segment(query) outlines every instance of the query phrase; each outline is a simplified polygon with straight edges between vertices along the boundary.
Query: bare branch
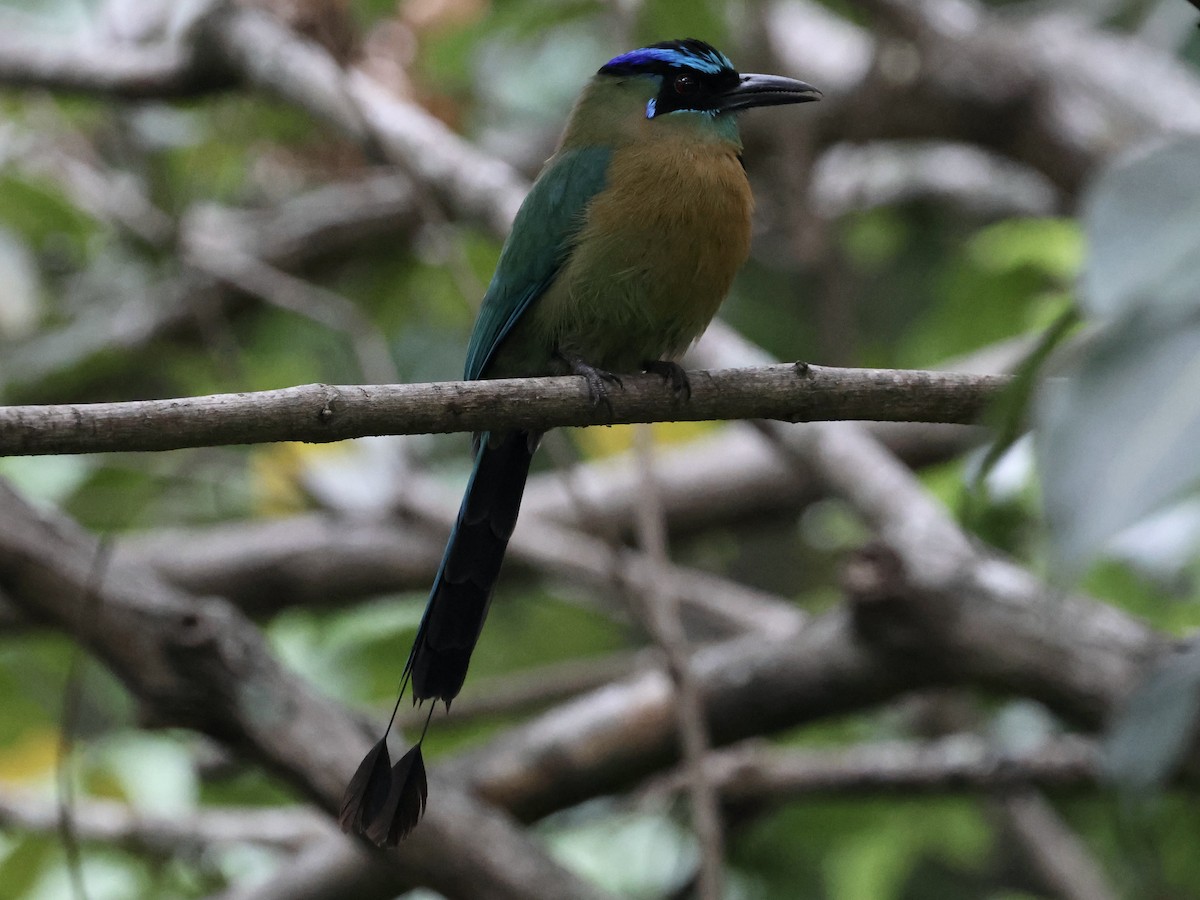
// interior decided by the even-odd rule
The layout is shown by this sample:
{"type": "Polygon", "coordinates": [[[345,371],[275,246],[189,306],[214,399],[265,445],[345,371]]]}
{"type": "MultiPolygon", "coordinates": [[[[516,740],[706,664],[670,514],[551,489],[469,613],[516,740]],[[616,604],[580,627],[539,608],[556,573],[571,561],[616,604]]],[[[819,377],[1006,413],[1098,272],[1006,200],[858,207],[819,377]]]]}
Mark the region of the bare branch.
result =
{"type": "MultiPolygon", "coordinates": [[[[384,172],[353,180],[326,185],[266,209],[234,210],[206,203],[189,210],[182,219],[177,240],[185,259],[195,247],[233,246],[264,264],[291,272],[378,239],[406,241],[420,223],[411,180],[395,172],[384,172]]],[[[36,380],[101,351],[125,353],[160,338],[196,329],[198,322],[211,316],[214,309],[235,309],[234,294],[221,288],[213,277],[187,269],[180,276],[153,287],[147,294],[122,298],[118,304],[99,303],[65,326],[47,331],[7,350],[0,364],[0,386],[36,380]]]]}
{"type": "MultiPolygon", "coordinates": [[[[159,718],[159,722],[193,727],[233,746],[280,775],[329,814],[336,811],[353,762],[371,747],[370,730],[287,671],[271,656],[255,626],[222,600],[192,598],[169,587],[144,569],[115,560],[98,594],[99,615],[80,624],[80,637],[159,718]]],[[[403,884],[430,884],[448,897],[549,898],[599,898],[603,893],[555,864],[535,842],[435,772],[432,778],[438,801],[432,804],[421,826],[399,849],[378,857],[390,861],[403,884]]],[[[72,626],[95,552],[96,541],[62,518],[35,512],[9,489],[0,484],[0,585],[34,617],[72,626]]]]}
{"type": "Polygon", "coordinates": [[[245,83],[270,93],[329,122],[376,154],[378,149],[373,129],[349,91],[345,75],[338,61],[322,46],[297,34],[283,22],[266,12],[247,5],[234,4],[218,10],[204,19],[199,35],[218,52],[227,66],[239,74],[245,83]]]}
{"type": "MultiPolygon", "coordinates": [[[[877,533],[879,544],[859,556],[848,569],[846,583],[863,635],[903,653],[912,652],[913,629],[921,629],[920,646],[953,644],[979,625],[979,617],[962,614],[967,608],[992,620],[998,633],[1009,633],[1012,646],[981,644],[971,664],[977,672],[990,664],[1014,679],[1007,688],[1027,692],[1032,684],[1056,685],[1074,694],[1079,685],[1067,688],[1095,642],[1106,643],[1117,633],[1129,633],[1115,621],[1124,616],[1116,610],[1046,586],[1027,570],[977,545],[907,468],[861,426],[852,422],[812,422],[800,426],[758,421],[757,426],[792,465],[850,503],[877,533]],[[1025,627],[1016,623],[1026,615],[1029,603],[1037,607],[1044,625],[1018,637],[1025,627]],[[1079,626],[1068,645],[1059,644],[1055,630],[1079,626]],[[987,610],[973,608],[983,598],[988,598],[987,610]]],[[[1157,639],[1144,638],[1125,664],[1101,674],[1093,670],[1087,692],[1108,691],[1106,700],[1091,709],[1078,708],[1074,716],[1093,724],[1130,686],[1134,671],[1163,648],[1157,639]]],[[[723,358],[761,362],[767,354],[747,342],[728,338],[712,349],[723,358]]]]}
{"type": "Polygon", "coordinates": [[[964,423],[973,421],[1007,381],[1004,377],[901,370],[857,370],[801,365],[779,365],[768,368],[690,372],[691,399],[681,399],[656,375],[629,376],[612,397],[612,409],[593,404],[583,379],[575,376],[404,385],[346,386],[310,385],[271,391],[175,399],[53,406],[0,407],[0,454],[13,455],[171,449],[290,440],[325,442],[372,435],[520,429],[543,432],[551,427],[660,421],[691,421],[748,418],[799,420],[851,419],[964,423]]]}
{"type": "MultiPolygon", "coordinates": [[[[703,700],[697,678],[691,667],[691,652],[681,617],[680,597],[660,578],[650,584],[649,589],[630,598],[646,630],[663,653],[675,696],[675,707],[680,750],[687,776],[686,790],[689,800],[692,824],[700,846],[696,890],[697,900],[719,900],[723,893],[725,849],[724,830],[716,791],[705,770],[704,761],[711,747],[703,700]]],[[[643,425],[636,430],[636,447],[642,472],[642,487],[638,529],[640,542],[647,557],[664,569],[669,561],[666,523],[657,485],[653,477],[653,439],[649,428],[643,425]]]]}
{"type": "MultiPolygon", "coordinates": [[[[608,683],[654,667],[661,662],[659,654],[651,649],[632,652],[621,652],[594,659],[575,659],[541,666],[512,674],[475,680],[454,703],[454,715],[447,720],[446,726],[455,727],[469,724],[480,719],[531,711],[551,705],[599,688],[608,683]]],[[[421,728],[427,717],[427,712],[417,708],[401,708],[397,720],[402,727],[421,728]]]]}
{"type": "Polygon", "coordinates": [[[281,865],[265,882],[254,880],[249,883],[238,884],[219,894],[209,896],[208,900],[340,900],[351,897],[357,900],[391,900],[407,890],[406,882],[381,861],[381,856],[340,837],[310,845],[281,865]]]}
{"type": "Polygon", "coordinates": [[[1044,798],[1032,789],[1003,800],[1001,806],[1010,828],[1018,839],[1023,853],[1034,872],[1056,897],[1066,900],[1115,900],[1119,896],[1081,838],[1068,827],[1044,798]]]}
{"type": "MultiPolygon", "coordinates": [[[[910,582],[892,584],[885,603],[873,595],[855,594],[851,605],[816,618],[796,635],[775,641],[756,634],[699,650],[691,662],[702,689],[714,744],[718,745],[783,729],[826,716],[860,710],[920,688],[966,683],[1040,699],[1062,717],[1095,729],[1136,682],[1146,665],[1169,646],[1167,640],[1130,616],[1081,597],[1057,598],[1027,576],[1017,580],[998,559],[977,581],[967,577],[951,597],[930,596],[910,582]],[[888,644],[879,635],[894,633],[888,644]]],[[[481,796],[529,820],[595,795],[624,789],[679,758],[671,686],[664,672],[643,673],[559,707],[449,765],[449,771],[471,783],[481,796]]]]}
{"type": "Polygon", "coordinates": [[[1022,216],[1045,216],[1055,214],[1061,206],[1060,193],[1050,181],[1032,169],[968,144],[918,141],[880,141],[864,145],[836,144],[818,158],[812,173],[811,201],[816,213],[831,220],[857,210],[920,200],[941,201],[983,217],[1022,216]]]}
{"type": "Polygon", "coordinates": [[[41,118],[52,118],[51,124],[39,123],[39,131],[25,131],[12,121],[0,135],[0,160],[25,174],[53,181],[59,185],[74,205],[101,221],[153,247],[165,247],[174,237],[175,223],[172,217],[158,207],[147,197],[137,176],[127,171],[109,169],[101,164],[88,138],[69,124],[50,106],[38,111],[41,118]]]}
{"type": "MultiPolygon", "coordinates": [[[[173,584],[194,593],[225,596],[253,617],[296,606],[338,604],[380,592],[426,589],[441,558],[446,528],[458,500],[445,491],[435,529],[380,515],[308,513],[290,517],[187,527],[162,527],[121,536],[116,552],[148,565],[173,584]]],[[[767,516],[793,512],[822,494],[814,478],[788,464],[749,425],[734,425],[694,441],[662,448],[653,466],[672,534],[691,534],[705,528],[743,522],[748,515],[767,516]]],[[[573,540],[563,526],[582,536],[630,534],[639,481],[623,455],[589,461],[564,474],[544,473],[531,477],[522,511],[521,523],[542,523],[530,540],[528,557],[512,546],[509,561],[535,566],[549,556],[540,538],[548,536],[569,555],[564,563],[544,567],[557,576],[601,584],[599,566],[594,577],[580,571],[580,560],[602,559],[573,540]]],[[[983,440],[982,429],[965,426],[878,423],[865,426],[908,465],[918,467],[951,458],[983,440]]],[[[695,572],[684,595],[694,599],[707,592],[725,608],[761,621],[744,588],[732,592],[729,581],[695,572]]],[[[0,629],[18,626],[5,605],[0,602],[0,629]]]]}
{"type": "Polygon", "coordinates": [[[305,317],[333,331],[345,334],[353,346],[358,364],[358,373],[364,380],[378,382],[397,381],[398,375],[386,338],[360,310],[358,306],[342,295],[275,268],[255,257],[229,246],[198,247],[193,245],[188,262],[223,283],[259,297],[269,304],[305,317]]]}
{"type": "MultiPolygon", "coordinates": [[[[1099,749],[1094,741],[1077,737],[1060,738],[1021,753],[1009,752],[978,736],[959,733],[927,742],[892,741],[828,750],[802,750],[778,748],[754,741],[710,754],[706,762],[708,773],[720,792],[723,803],[734,806],[775,806],[806,796],[836,794],[910,793],[1008,790],[1017,787],[1060,789],[1094,785],[1101,777],[1099,749]]],[[[675,792],[685,788],[687,772],[673,772],[646,785],[646,793],[675,792]]]]}
{"type": "Polygon", "coordinates": [[[351,179],[325,184],[271,206],[257,209],[235,209],[208,203],[192,207],[182,218],[180,244],[185,258],[195,248],[230,248],[291,272],[329,257],[336,258],[384,238],[390,243],[406,241],[416,230],[421,221],[411,179],[394,170],[382,169],[351,179]]]}
{"type": "Polygon", "coordinates": [[[441,558],[445,535],[435,538],[431,530],[371,517],[336,516],[311,513],[282,519],[225,523],[217,527],[201,529],[159,529],[144,534],[124,536],[116,545],[117,557],[151,567],[170,583],[195,594],[225,596],[250,616],[268,615],[288,606],[337,604],[367,595],[427,586],[441,558]]]}
{"type": "Polygon", "coordinates": [[[96,39],[58,43],[30,35],[17,36],[10,33],[0,40],[0,83],[13,87],[30,87],[67,92],[111,95],[134,99],[187,97],[232,87],[235,81],[232,75],[205,63],[190,44],[175,41],[149,45],[122,44],[114,45],[96,39]]]}
{"type": "MultiPolygon", "coordinates": [[[[613,592],[640,595],[667,589],[682,599],[693,619],[698,619],[708,633],[727,635],[751,631],[778,636],[796,633],[807,618],[800,610],[780,598],[710,573],[663,564],[635,551],[613,547],[605,541],[582,532],[523,516],[518,522],[508,547],[508,555],[575,583],[591,584],[613,592]]],[[[432,496],[419,484],[408,483],[395,502],[406,512],[434,523],[440,535],[447,533],[455,520],[457,503],[449,498],[432,496]]]]}
{"type": "MultiPolygon", "coordinates": [[[[188,815],[159,816],[136,811],[125,804],[97,799],[77,799],[73,807],[74,826],[81,841],[117,844],[152,856],[168,858],[192,852],[211,844],[234,843],[253,843],[294,851],[306,844],[336,836],[338,832],[328,819],[307,808],[254,809],[215,808],[200,810],[188,815]]],[[[32,833],[55,834],[57,813],[51,805],[19,794],[0,794],[0,820],[6,827],[32,833]]]]}
{"type": "Polygon", "coordinates": [[[877,39],[873,69],[841,102],[829,130],[845,139],[892,137],[937,137],[966,141],[990,147],[1038,169],[1068,193],[1076,193],[1094,167],[1116,153],[1157,136],[1200,132],[1200,83],[1185,62],[1135,38],[1095,28],[1084,18],[1059,8],[1009,16],[972,0],[859,0],[874,20],[877,39]],[[1141,89],[1148,76],[1153,78],[1154,91],[1141,89]]]}

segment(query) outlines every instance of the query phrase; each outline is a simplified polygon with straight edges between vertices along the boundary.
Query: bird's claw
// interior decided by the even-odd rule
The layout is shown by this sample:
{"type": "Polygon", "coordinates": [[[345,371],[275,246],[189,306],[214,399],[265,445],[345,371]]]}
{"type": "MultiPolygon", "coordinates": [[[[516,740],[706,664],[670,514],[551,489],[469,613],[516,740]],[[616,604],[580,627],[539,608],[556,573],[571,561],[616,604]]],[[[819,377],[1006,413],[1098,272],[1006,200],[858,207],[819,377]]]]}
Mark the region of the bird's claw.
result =
{"type": "Polygon", "coordinates": [[[681,396],[685,400],[690,400],[691,396],[690,381],[686,372],[678,363],[668,360],[650,360],[643,363],[643,368],[646,372],[660,375],[665,381],[670,383],[671,389],[677,397],[681,396]]]}
{"type": "Polygon", "coordinates": [[[619,376],[611,372],[594,367],[577,357],[569,357],[562,357],[574,375],[582,376],[586,381],[593,407],[607,406],[610,416],[615,415],[609,395],[607,384],[614,384],[623,390],[623,381],[619,376]]]}

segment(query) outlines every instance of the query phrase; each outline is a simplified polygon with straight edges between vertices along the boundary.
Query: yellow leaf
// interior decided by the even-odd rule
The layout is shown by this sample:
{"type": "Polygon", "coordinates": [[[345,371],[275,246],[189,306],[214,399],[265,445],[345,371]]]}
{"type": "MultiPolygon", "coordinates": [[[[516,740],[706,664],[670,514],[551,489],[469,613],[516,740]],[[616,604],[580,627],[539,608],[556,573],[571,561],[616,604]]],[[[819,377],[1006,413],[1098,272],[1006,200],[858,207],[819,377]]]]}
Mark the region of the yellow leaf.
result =
{"type": "Polygon", "coordinates": [[[339,442],[323,444],[313,444],[298,442],[282,442],[257,448],[251,455],[249,476],[254,494],[256,511],[263,516],[283,516],[306,510],[310,505],[303,478],[306,469],[315,462],[347,454],[352,448],[352,442],[339,442]]]}
{"type": "MultiPolygon", "coordinates": [[[[618,425],[607,427],[593,427],[571,430],[572,436],[585,458],[591,459],[611,456],[630,451],[633,446],[634,425],[618,425]]],[[[686,443],[705,435],[722,426],[714,422],[661,422],[651,424],[655,444],[677,444],[686,443]]]]}
{"type": "Polygon", "coordinates": [[[24,731],[17,740],[0,748],[0,783],[20,783],[43,779],[53,774],[57,760],[59,737],[58,731],[47,726],[24,731]]]}

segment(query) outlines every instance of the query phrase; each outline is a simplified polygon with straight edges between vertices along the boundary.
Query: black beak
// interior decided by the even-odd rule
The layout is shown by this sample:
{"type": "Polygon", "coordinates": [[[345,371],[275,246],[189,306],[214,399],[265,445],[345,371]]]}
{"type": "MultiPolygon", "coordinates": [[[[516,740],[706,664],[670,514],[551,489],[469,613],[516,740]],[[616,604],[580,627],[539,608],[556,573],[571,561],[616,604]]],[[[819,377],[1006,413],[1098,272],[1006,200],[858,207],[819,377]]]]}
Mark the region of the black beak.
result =
{"type": "Polygon", "coordinates": [[[801,81],[781,76],[762,74],[742,74],[738,85],[723,95],[719,102],[719,108],[723,111],[734,111],[757,107],[799,103],[820,100],[821,92],[812,86],[801,81]]]}

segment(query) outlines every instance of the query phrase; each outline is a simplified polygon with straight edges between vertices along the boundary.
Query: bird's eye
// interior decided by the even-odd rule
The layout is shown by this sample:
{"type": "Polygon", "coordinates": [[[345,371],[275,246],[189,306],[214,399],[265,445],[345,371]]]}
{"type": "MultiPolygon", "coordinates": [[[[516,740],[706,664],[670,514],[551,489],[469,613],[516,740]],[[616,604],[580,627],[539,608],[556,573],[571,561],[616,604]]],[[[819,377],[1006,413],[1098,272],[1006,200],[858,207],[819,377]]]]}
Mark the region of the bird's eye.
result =
{"type": "Polygon", "coordinates": [[[681,74],[675,77],[673,84],[673,88],[676,93],[682,95],[687,95],[695,92],[698,86],[698,81],[693,75],[681,74]]]}

